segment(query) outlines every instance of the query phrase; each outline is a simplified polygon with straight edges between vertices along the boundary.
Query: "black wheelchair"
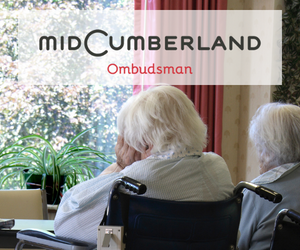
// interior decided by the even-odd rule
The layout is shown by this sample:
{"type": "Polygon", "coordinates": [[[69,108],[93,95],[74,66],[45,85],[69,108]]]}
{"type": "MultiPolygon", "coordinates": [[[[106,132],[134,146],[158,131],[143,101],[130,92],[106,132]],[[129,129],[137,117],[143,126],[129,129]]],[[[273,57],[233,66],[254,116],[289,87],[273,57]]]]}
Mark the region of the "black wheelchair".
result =
{"type": "Polygon", "coordinates": [[[108,205],[103,219],[98,228],[98,233],[97,246],[88,244],[83,242],[71,242],[66,239],[58,237],[48,232],[43,232],[36,230],[23,230],[17,233],[17,237],[19,241],[15,249],[17,250],[22,249],[24,245],[29,245],[39,247],[46,249],[83,250],[95,249],[100,250],[108,249],[113,250],[122,249],[131,250],[180,250],[187,249],[192,250],[196,249],[219,250],[235,250],[236,247],[243,195],[242,190],[246,188],[254,192],[264,198],[272,202],[277,203],[281,201],[282,197],[279,193],[261,186],[246,182],[241,182],[235,187],[233,197],[226,200],[213,202],[194,202],[162,200],[138,196],[146,192],[146,186],[126,176],[115,181],[110,193],[108,205]],[[130,195],[124,190],[120,191],[121,187],[138,195],[130,195]]]}
{"type": "Polygon", "coordinates": [[[300,248],[300,238],[299,240],[300,232],[300,213],[297,212],[291,209],[282,209],[277,215],[275,223],[272,237],[270,250],[299,250],[300,248]],[[290,219],[288,220],[284,220],[285,217],[290,219]]]}

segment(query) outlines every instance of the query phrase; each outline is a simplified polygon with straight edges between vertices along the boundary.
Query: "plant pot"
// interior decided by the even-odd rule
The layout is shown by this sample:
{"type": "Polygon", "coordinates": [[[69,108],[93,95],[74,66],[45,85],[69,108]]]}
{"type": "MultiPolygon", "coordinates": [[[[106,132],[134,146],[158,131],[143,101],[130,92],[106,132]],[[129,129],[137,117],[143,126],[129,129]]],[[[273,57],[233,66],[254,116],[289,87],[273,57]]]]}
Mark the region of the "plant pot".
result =
{"type": "MultiPolygon", "coordinates": [[[[58,205],[62,196],[63,186],[65,182],[66,176],[61,176],[59,184],[59,190],[55,189],[53,191],[53,176],[51,175],[47,175],[46,178],[46,186],[47,200],[47,204],[58,205]]],[[[42,189],[41,182],[42,184],[42,175],[31,175],[29,179],[27,180],[26,184],[26,188],[29,189],[42,189]]],[[[24,173],[25,180],[27,179],[30,174],[24,173]]]]}

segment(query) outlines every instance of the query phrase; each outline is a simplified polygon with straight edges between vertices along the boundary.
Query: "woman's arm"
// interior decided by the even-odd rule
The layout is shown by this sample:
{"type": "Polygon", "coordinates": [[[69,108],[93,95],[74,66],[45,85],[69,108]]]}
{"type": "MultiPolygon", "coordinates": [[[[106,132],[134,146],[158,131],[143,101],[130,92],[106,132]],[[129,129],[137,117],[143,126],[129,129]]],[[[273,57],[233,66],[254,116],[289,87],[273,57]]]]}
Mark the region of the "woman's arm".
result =
{"type": "Polygon", "coordinates": [[[95,178],[75,186],[67,192],[64,195],[59,207],[55,220],[55,232],[58,236],[85,241],[92,243],[96,243],[97,227],[102,219],[107,203],[109,192],[115,180],[123,176],[120,172],[126,167],[137,161],[141,160],[141,154],[125,142],[123,136],[118,136],[118,140],[115,149],[117,161],[104,170],[99,176],[95,178]]]}
{"type": "Polygon", "coordinates": [[[99,176],[88,181],[83,182],[75,186],[66,192],[61,201],[55,218],[54,225],[55,234],[61,237],[88,242],[91,243],[96,244],[97,240],[97,228],[103,217],[108,200],[109,192],[115,180],[122,177],[122,173],[114,173],[107,175],[99,176]]]}
{"type": "Polygon", "coordinates": [[[112,174],[110,173],[115,173],[119,172],[123,170],[117,163],[114,163],[112,164],[103,171],[102,171],[100,175],[102,176],[103,175],[112,174]]]}

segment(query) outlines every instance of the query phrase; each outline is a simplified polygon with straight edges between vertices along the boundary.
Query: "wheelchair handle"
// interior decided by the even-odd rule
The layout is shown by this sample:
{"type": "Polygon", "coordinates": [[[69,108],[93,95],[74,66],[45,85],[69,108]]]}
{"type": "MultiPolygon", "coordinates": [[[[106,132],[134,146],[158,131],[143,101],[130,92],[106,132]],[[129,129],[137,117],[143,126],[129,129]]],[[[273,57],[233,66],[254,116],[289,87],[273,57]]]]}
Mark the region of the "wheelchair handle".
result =
{"type": "Polygon", "coordinates": [[[292,209],[288,209],[290,210],[287,210],[286,215],[293,221],[297,224],[300,225],[300,214],[292,209]]]}
{"type": "Polygon", "coordinates": [[[242,192],[243,189],[246,188],[254,192],[260,196],[261,197],[270,201],[274,203],[278,203],[281,202],[282,198],[282,195],[272,190],[262,186],[247,182],[241,181],[236,187],[234,191],[235,194],[242,192]]]}
{"type": "Polygon", "coordinates": [[[281,209],[276,218],[276,221],[275,226],[282,222],[285,216],[287,216],[289,218],[295,223],[299,225],[300,225],[300,213],[297,212],[292,209],[281,209]]]}
{"type": "Polygon", "coordinates": [[[133,179],[126,176],[125,176],[117,180],[116,181],[117,185],[117,189],[120,185],[122,186],[126,189],[131,191],[139,195],[143,194],[145,193],[147,189],[146,185],[143,184],[133,179]]]}

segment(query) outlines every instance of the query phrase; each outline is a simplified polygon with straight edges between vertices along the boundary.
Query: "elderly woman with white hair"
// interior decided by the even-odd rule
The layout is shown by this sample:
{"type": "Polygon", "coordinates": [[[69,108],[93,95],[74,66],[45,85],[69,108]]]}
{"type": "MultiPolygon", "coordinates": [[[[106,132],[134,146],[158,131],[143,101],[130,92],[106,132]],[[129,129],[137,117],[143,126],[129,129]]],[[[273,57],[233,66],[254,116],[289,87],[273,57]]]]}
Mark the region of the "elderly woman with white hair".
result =
{"type": "Polygon", "coordinates": [[[80,240],[96,244],[97,227],[102,219],[107,203],[109,191],[114,180],[123,176],[127,176],[146,184],[147,188],[145,196],[160,199],[188,201],[214,201],[223,200],[231,196],[234,187],[225,161],[219,156],[213,153],[203,153],[202,151],[206,144],[207,128],[194,108],[193,104],[182,91],[174,87],[168,86],[159,86],[131,97],[122,108],[118,117],[118,124],[119,136],[115,150],[118,161],[110,166],[98,177],[75,186],[64,195],[60,204],[55,220],[55,233],[59,236],[80,240]]]}
{"type": "Polygon", "coordinates": [[[253,193],[245,191],[242,207],[242,215],[240,225],[240,231],[241,235],[238,246],[240,250],[246,250],[250,249],[265,250],[270,249],[270,245],[273,228],[276,216],[281,209],[285,208],[300,211],[300,201],[299,197],[300,179],[300,107],[290,104],[270,103],[260,107],[255,114],[250,124],[249,133],[249,137],[253,142],[256,149],[260,165],[260,176],[253,180],[253,183],[265,186],[282,194],[283,199],[280,203],[275,205],[272,203],[266,202],[253,193]]]}

